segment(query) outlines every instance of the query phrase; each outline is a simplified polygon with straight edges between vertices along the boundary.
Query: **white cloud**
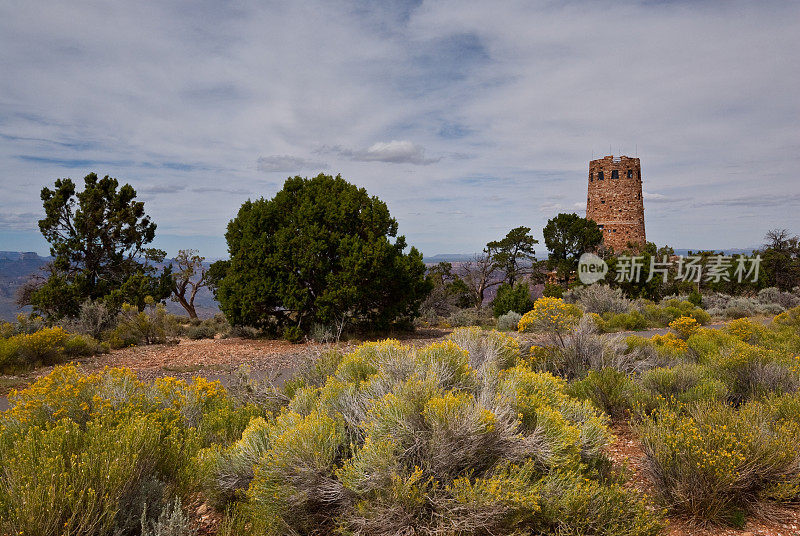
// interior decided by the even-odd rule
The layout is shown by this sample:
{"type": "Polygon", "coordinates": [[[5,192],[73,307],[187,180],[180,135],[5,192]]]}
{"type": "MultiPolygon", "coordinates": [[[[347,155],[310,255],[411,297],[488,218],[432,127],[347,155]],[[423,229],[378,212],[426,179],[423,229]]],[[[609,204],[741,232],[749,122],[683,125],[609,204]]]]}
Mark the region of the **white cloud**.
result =
{"type": "Polygon", "coordinates": [[[424,147],[409,141],[393,140],[389,142],[377,142],[365,149],[354,150],[337,146],[320,148],[320,152],[330,152],[354,161],[369,162],[381,162],[401,164],[428,165],[439,162],[442,157],[432,158],[426,158],[424,147]]]}
{"type": "MultiPolygon", "coordinates": [[[[612,152],[637,153],[642,159],[648,238],[679,247],[732,247],[757,243],[769,226],[792,227],[786,200],[800,193],[795,171],[800,167],[800,102],[797,97],[800,4],[789,2],[640,2],[492,3],[456,0],[415,3],[294,2],[268,7],[253,0],[234,4],[138,2],[64,4],[59,2],[0,3],[0,156],[2,213],[25,214],[41,210],[38,189],[62,175],[78,178],[93,170],[130,182],[147,196],[147,209],[164,233],[182,234],[190,221],[193,232],[218,237],[247,196],[272,196],[280,186],[274,174],[338,173],[386,201],[409,241],[430,256],[441,251],[476,251],[506,230],[524,224],[537,232],[556,211],[579,211],[585,199],[587,160],[612,152]],[[455,198],[443,211],[419,209],[419,198],[432,195],[455,198]],[[763,195],[756,219],[744,221],[738,200],[763,195]],[[186,195],[156,195],[186,184],[186,195]],[[703,199],[703,210],[678,201],[703,199]],[[725,220],[725,230],[709,223],[725,220]],[[473,217],[453,217],[457,210],[473,217]]],[[[0,230],[24,227],[36,231],[35,221],[0,219],[0,230]]]]}

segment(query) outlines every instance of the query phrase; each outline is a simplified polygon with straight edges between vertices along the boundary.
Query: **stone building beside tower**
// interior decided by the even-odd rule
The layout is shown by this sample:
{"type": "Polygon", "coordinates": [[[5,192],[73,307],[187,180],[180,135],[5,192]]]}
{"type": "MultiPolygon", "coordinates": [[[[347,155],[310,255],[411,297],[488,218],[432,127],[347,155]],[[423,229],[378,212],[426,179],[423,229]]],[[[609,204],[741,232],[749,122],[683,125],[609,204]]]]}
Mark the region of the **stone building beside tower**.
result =
{"type": "Polygon", "coordinates": [[[627,248],[629,243],[642,244],[646,242],[640,158],[607,156],[603,158],[590,161],[586,217],[595,221],[603,231],[605,247],[611,247],[618,252],[627,248]]]}

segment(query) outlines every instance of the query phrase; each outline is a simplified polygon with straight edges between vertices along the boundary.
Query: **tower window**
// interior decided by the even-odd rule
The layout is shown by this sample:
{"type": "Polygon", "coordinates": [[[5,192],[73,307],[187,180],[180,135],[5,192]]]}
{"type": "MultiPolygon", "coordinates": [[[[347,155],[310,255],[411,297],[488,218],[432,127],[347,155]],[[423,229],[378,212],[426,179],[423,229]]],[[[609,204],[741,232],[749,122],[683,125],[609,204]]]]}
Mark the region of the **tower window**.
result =
{"type": "Polygon", "coordinates": [[[633,177],[633,171],[629,169],[628,171],[627,169],[627,178],[632,179],[633,177]]]}
{"type": "Polygon", "coordinates": [[[614,180],[619,178],[618,171],[619,170],[612,170],[612,172],[611,179],[614,180]]]}
{"type": "Polygon", "coordinates": [[[602,181],[603,179],[604,181],[604,173],[603,171],[599,171],[598,174],[598,180],[602,181]]]}
{"type": "Polygon", "coordinates": [[[605,200],[601,200],[601,204],[605,204],[605,200]]]}
{"type": "Polygon", "coordinates": [[[593,182],[593,173],[591,173],[590,172],[589,177],[590,182],[593,182]]]}
{"type": "Polygon", "coordinates": [[[641,180],[641,171],[639,170],[637,170],[637,177],[640,182],[641,180]]]}

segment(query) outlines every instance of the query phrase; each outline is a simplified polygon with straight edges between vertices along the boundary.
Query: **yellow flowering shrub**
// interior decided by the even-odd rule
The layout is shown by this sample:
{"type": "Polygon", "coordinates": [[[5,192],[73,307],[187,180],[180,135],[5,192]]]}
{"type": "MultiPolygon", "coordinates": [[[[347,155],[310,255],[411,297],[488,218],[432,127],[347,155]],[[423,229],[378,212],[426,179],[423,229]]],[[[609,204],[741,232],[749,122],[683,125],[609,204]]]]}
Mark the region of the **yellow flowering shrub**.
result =
{"type": "Polygon", "coordinates": [[[669,327],[676,332],[681,339],[685,340],[699,329],[700,325],[695,318],[688,316],[682,316],[669,323],[669,327]]]}
{"type": "Polygon", "coordinates": [[[732,321],[725,327],[726,332],[730,334],[744,342],[752,344],[757,343],[767,330],[765,326],[759,324],[748,318],[740,318],[732,321]]]}
{"type": "MultiPolygon", "coordinates": [[[[155,500],[147,490],[158,482],[166,497],[185,494],[198,484],[199,476],[194,460],[200,449],[213,443],[224,446],[238,438],[250,419],[258,413],[257,408],[235,404],[218,383],[200,379],[189,382],[166,378],[150,384],[139,381],[134,373],[126,369],[110,368],[94,374],[84,374],[71,365],[55,368],[51,374],[41,377],[28,388],[10,395],[11,408],[0,415],[0,500],[0,534],[34,534],[47,536],[128,533],[131,526],[139,527],[142,502],[155,500]],[[120,511],[122,507],[141,510],[120,511]]],[[[158,508],[160,503],[151,503],[148,508],[158,508]]]]}
{"type": "Polygon", "coordinates": [[[688,345],[686,341],[669,331],[668,333],[661,335],[656,334],[650,338],[651,343],[657,348],[661,348],[669,352],[682,353],[688,351],[688,345]]]}
{"type": "Polygon", "coordinates": [[[793,328],[800,334],[800,306],[787,310],[777,315],[773,319],[773,323],[779,326],[793,328]]]}
{"type": "Polygon", "coordinates": [[[798,499],[800,471],[796,461],[800,455],[800,425],[795,416],[790,420],[776,419],[776,412],[766,403],[752,402],[736,409],[719,402],[707,402],[689,406],[682,411],[663,409],[644,419],[639,428],[646,456],[653,469],[651,473],[658,492],[675,513],[692,516],[706,522],[728,522],[736,511],[752,511],[764,499],[791,501],[798,499]]]}
{"type": "Polygon", "coordinates": [[[536,300],[532,310],[523,315],[518,324],[518,332],[525,332],[540,331],[549,333],[562,334],[572,328],[582,315],[581,310],[573,304],[567,304],[561,298],[543,297],[536,300]]]}
{"type": "Polygon", "coordinates": [[[70,357],[84,356],[102,352],[103,348],[97,341],[88,336],[70,335],[60,327],[46,327],[30,333],[19,333],[6,338],[0,338],[0,372],[24,370],[38,366],[55,364],[65,361],[70,357]]]}
{"type": "Polygon", "coordinates": [[[539,491],[545,475],[574,483],[594,481],[593,501],[615,507],[597,512],[598,524],[598,534],[656,535],[657,518],[628,491],[619,492],[606,483],[608,461],[604,453],[610,437],[606,418],[587,403],[568,396],[565,382],[548,373],[539,373],[518,362],[518,345],[508,337],[465,330],[447,340],[416,349],[393,341],[365,344],[344,356],[336,370],[322,386],[293,386],[291,399],[275,421],[261,421],[238,442],[226,450],[211,448],[206,463],[211,496],[233,498],[236,524],[264,534],[309,533],[316,530],[334,534],[385,534],[399,531],[449,534],[463,530],[480,534],[517,532],[546,533],[578,526],[588,500],[560,503],[557,493],[539,491]],[[252,473],[241,465],[252,452],[259,453],[252,473]],[[469,363],[485,364],[488,360],[497,366],[475,369],[469,363]],[[638,523],[643,515],[650,523],[638,523]]]}

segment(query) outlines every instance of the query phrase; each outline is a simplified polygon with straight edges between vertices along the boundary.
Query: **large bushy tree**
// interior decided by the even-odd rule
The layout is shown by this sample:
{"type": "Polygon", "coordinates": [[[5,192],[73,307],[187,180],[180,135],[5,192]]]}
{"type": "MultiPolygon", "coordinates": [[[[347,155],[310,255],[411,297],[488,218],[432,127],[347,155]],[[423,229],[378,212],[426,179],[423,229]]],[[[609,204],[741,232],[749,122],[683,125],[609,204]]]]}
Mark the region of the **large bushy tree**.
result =
{"type": "Polygon", "coordinates": [[[382,329],[397,321],[409,320],[417,314],[419,305],[430,290],[421,254],[413,247],[405,254],[406,242],[403,236],[397,236],[397,222],[390,215],[384,202],[340,178],[321,174],[311,179],[290,177],[274,198],[246,202],[229,224],[226,236],[231,260],[218,284],[217,295],[222,309],[232,324],[281,329],[288,338],[296,337],[316,322],[326,324],[348,322],[382,329]]]}
{"type": "Polygon", "coordinates": [[[573,213],[561,213],[549,220],[543,230],[543,234],[546,246],[549,251],[548,262],[552,269],[557,270],[564,280],[568,281],[570,273],[576,269],[580,256],[585,252],[595,250],[601,243],[603,238],[602,231],[594,221],[579,216],[573,213]]]}
{"type": "Polygon", "coordinates": [[[56,180],[53,189],[45,187],[40,191],[46,216],[39,223],[39,228],[50,245],[50,253],[54,258],[49,277],[44,284],[30,294],[30,302],[36,310],[54,318],[76,315],[81,303],[87,300],[102,300],[113,308],[118,308],[124,301],[143,308],[148,295],[160,301],[170,295],[172,277],[169,268],[158,274],[155,264],[164,260],[165,252],[145,247],[154,240],[156,225],[145,213],[143,202],[136,200],[136,191],[128,183],[120,186],[117,180],[108,176],[100,179],[94,172],[84,177],[84,191],[77,191],[74,183],[70,178],[56,180]]]}

